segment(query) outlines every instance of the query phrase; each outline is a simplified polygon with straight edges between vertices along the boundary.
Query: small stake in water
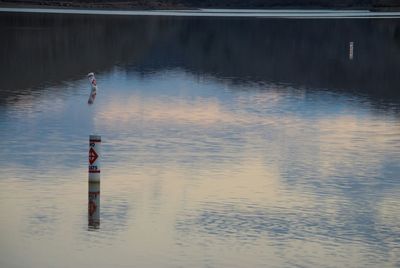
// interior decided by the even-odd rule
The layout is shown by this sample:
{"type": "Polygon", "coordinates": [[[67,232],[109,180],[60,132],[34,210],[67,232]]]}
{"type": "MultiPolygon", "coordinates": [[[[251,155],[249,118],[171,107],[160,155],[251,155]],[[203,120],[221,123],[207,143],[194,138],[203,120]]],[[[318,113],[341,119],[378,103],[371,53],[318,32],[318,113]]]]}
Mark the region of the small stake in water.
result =
{"type": "Polygon", "coordinates": [[[93,72],[92,72],[87,75],[89,80],[91,84],[91,92],[89,96],[88,103],[88,104],[92,104],[94,102],[97,92],[97,85],[95,77],[93,72]]]}
{"type": "Polygon", "coordinates": [[[88,204],[88,226],[94,228],[99,228],[100,222],[100,167],[101,145],[101,136],[97,135],[90,135],[89,140],[89,163],[88,167],[89,179],[88,204]]]}
{"type": "Polygon", "coordinates": [[[352,60],[353,60],[354,52],[354,42],[349,42],[349,59],[352,60]]]}

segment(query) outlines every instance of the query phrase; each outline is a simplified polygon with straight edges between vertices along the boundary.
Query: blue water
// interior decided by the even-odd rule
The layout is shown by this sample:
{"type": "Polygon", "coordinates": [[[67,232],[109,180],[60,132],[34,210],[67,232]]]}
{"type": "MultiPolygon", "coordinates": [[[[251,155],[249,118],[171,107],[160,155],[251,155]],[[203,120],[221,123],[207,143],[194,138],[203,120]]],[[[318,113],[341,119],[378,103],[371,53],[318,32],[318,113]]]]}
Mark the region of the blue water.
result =
{"type": "MultiPolygon", "coordinates": [[[[234,64],[242,59],[237,46],[224,47],[238,52],[222,60],[213,55],[214,62],[204,61],[231,32],[211,37],[202,42],[201,35],[185,29],[202,29],[201,34],[211,34],[208,23],[214,24],[218,30],[237,21],[164,21],[144,19],[145,34],[135,29],[137,21],[100,20],[96,18],[85,18],[90,26],[62,23],[70,17],[29,17],[31,28],[23,24],[26,18],[13,17],[15,21],[2,28],[9,40],[2,45],[8,49],[6,62],[16,62],[3,71],[11,70],[1,83],[0,122],[0,235],[0,267],[7,267],[349,267],[395,267],[400,265],[400,180],[400,135],[399,102],[393,91],[396,77],[381,81],[380,74],[390,72],[397,63],[381,55],[382,62],[375,64],[375,78],[364,75],[370,71],[360,68],[366,56],[356,49],[364,32],[358,31],[354,60],[349,60],[346,42],[340,62],[345,70],[353,70],[350,74],[337,72],[330,81],[321,69],[327,67],[334,71],[334,53],[324,59],[326,51],[336,51],[335,43],[321,49],[318,59],[304,48],[309,59],[321,68],[302,62],[304,71],[287,64],[284,54],[294,53],[289,45],[273,51],[280,60],[275,62],[255,46],[260,60],[251,60],[250,65],[265,67],[261,70],[234,64]],[[90,133],[102,135],[100,227],[90,228],[87,216],[88,187],[87,160],[90,133]],[[94,105],[86,104],[91,88],[85,74],[95,70],[98,90],[94,105]],[[121,26],[117,36],[102,36],[110,24],[121,26]],[[187,50],[175,49],[176,42],[185,42],[187,50]],[[310,71],[311,79],[296,74],[310,71]],[[130,44],[129,33],[134,33],[135,45],[130,44]],[[148,46],[140,47],[138,36],[148,46]],[[93,57],[86,44],[96,52],[93,57]],[[21,40],[30,40],[28,48],[21,40]],[[78,39],[86,34],[89,40],[78,39]],[[374,90],[380,84],[378,93],[374,90]]],[[[371,24],[370,33],[384,36],[379,25],[371,24]]],[[[237,31],[247,37],[246,20],[237,31]]],[[[391,52],[396,51],[389,37],[384,41],[391,52]]],[[[347,22],[358,29],[370,24],[347,22]]],[[[275,40],[286,39],[275,31],[275,40]]],[[[285,29],[294,25],[278,24],[285,29]]],[[[396,30],[397,22],[390,22],[396,30]]]]}

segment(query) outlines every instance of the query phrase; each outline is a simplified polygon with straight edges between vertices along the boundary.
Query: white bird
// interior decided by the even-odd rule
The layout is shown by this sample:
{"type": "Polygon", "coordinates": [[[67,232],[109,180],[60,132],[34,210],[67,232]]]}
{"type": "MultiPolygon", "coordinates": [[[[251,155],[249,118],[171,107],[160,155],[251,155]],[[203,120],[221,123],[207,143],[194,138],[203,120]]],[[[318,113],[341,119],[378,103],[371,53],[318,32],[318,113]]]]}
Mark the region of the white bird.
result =
{"type": "Polygon", "coordinates": [[[88,104],[92,104],[94,102],[97,92],[97,86],[95,77],[93,72],[92,72],[87,75],[87,76],[91,84],[91,92],[89,96],[88,103],[88,104]]]}

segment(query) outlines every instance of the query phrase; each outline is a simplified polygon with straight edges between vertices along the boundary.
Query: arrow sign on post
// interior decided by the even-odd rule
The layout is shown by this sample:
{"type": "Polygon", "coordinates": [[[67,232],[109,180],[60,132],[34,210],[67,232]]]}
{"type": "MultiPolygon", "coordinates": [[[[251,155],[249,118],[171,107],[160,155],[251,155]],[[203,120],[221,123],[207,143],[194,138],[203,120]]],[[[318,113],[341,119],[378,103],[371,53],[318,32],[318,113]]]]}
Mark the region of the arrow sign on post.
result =
{"type": "Polygon", "coordinates": [[[97,135],[90,135],[89,142],[89,154],[88,159],[89,163],[88,167],[89,179],[88,204],[88,226],[92,228],[99,228],[100,224],[100,168],[101,146],[101,136],[97,135]]]}

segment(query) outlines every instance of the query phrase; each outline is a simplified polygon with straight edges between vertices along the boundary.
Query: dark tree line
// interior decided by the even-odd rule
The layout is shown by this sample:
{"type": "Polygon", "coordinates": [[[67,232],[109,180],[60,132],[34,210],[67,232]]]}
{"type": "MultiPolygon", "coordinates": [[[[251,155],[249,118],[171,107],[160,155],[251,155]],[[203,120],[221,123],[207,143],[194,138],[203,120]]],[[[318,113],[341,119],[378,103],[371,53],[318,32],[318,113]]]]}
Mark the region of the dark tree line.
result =
{"type": "Polygon", "coordinates": [[[375,9],[396,8],[400,8],[400,0],[336,0],[332,1],[324,0],[59,0],[0,0],[0,4],[17,5],[23,4],[28,5],[38,5],[82,7],[139,8],[157,9],[158,8],[360,8],[375,9]]]}

